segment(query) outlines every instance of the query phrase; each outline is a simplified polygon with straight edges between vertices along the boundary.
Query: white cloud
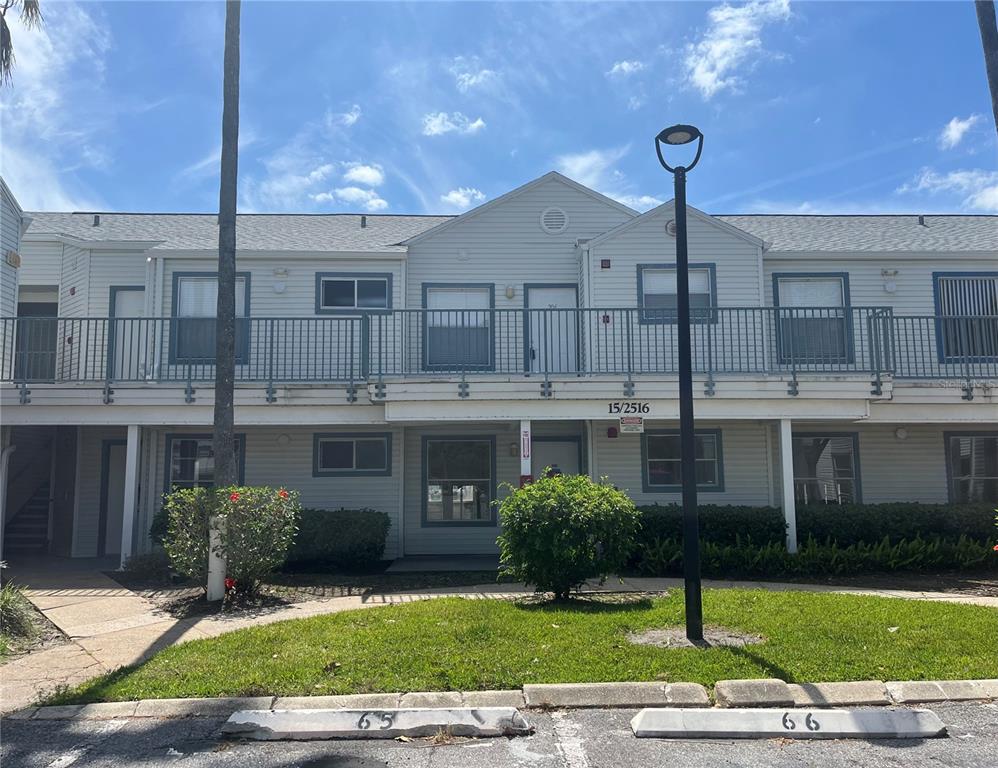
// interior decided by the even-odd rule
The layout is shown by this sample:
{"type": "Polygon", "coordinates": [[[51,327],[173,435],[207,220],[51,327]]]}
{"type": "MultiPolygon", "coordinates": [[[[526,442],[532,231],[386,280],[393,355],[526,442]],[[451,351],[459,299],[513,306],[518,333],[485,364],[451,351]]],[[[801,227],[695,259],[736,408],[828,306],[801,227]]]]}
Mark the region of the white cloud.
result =
{"type": "Polygon", "coordinates": [[[456,86],[460,92],[465,93],[476,88],[484,87],[494,83],[500,75],[495,71],[481,66],[476,58],[469,59],[464,57],[456,57],[448,69],[455,79],[456,86]]]}
{"type": "Polygon", "coordinates": [[[645,103],[643,98],[638,96],[633,95],[629,97],[628,104],[628,110],[635,111],[641,108],[645,103]]]}
{"type": "Polygon", "coordinates": [[[981,115],[973,114],[962,120],[958,117],[954,117],[945,125],[938,138],[939,146],[944,149],[948,149],[955,148],[962,140],[968,131],[981,120],[981,115]]]}
{"type": "Polygon", "coordinates": [[[480,190],[473,188],[460,187],[450,191],[445,194],[440,196],[440,200],[447,205],[462,211],[468,209],[474,204],[485,200],[485,195],[480,190]]]}
{"type": "Polygon", "coordinates": [[[623,60],[615,62],[611,68],[606,74],[608,76],[621,76],[625,77],[639,72],[645,69],[646,65],[642,61],[636,60],[623,60]]]}
{"type": "Polygon", "coordinates": [[[384,183],[385,178],[383,169],[380,165],[374,164],[367,165],[359,163],[349,163],[343,177],[344,181],[362,184],[369,186],[378,186],[384,183]]]}
{"type": "Polygon", "coordinates": [[[449,114],[444,112],[426,114],[423,118],[423,134],[427,136],[441,135],[452,132],[457,132],[463,134],[474,134],[485,128],[485,123],[480,116],[473,121],[461,112],[454,112],[449,114]]]}
{"type": "Polygon", "coordinates": [[[362,111],[360,105],[354,104],[347,112],[332,114],[331,117],[333,120],[341,125],[349,127],[353,125],[359,120],[362,115],[362,111]]]}
{"type": "MultiPolygon", "coordinates": [[[[220,173],[221,151],[221,146],[217,145],[212,151],[193,163],[183,168],[176,174],[176,178],[201,179],[216,176],[220,173]]],[[[243,127],[240,131],[238,146],[240,152],[256,143],[257,138],[254,132],[243,127]]]]}
{"type": "Polygon", "coordinates": [[[665,201],[650,195],[616,195],[615,199],[627,206],[636,210],[643,212],[660,205],[665,201]]]}
{"type": "Polygon", "coordinates": [[[362,205],[366,210],[371,212],[383,210],[388,207],[387,201],[383,199],[373,190],[351,186],[335,189],[330,192],[323,192],[309,196],[317,203],[323,203],[337,201],[343,202],[353,205],[362,205]]]}
{"type": "Polygon", "coordinates": [[[110,101],[105,80],[105,59],[112,42],[105,23],[75,3],[56,3],[45,7],[45,23],[34,30],[25,28],[16,14],[7,15],[16,56],[12,87],[4,92],[0,107],[0,128],[3,138],[0,171],[25,210],[87,210],[105,206],[72,172],[81,168],[104,169],[114,161],[102,140],[109,136],[116,108],[110,101]]]}
{"type": "Polygon", "coordinates": [[[629,150],[629,145],[621,147],[602,150],[594,149],[583,153],[562,155],[555,159],[556,168],[563,174],[584,185],[604,192],[620,180],[623,176],[614,170],[614,166],[629,150]]]}
{"type": "Polygon", "coordinates": [[[736,89],[742,81],[744,71],[752,66],[764,52],[761,39],[761,31],[765,25],[788,20],[790,16],[789,0],[753,0],[747,4],[735,7],[725,4],[711,8],[708,13],[709,27],[700,40],[688,46],[684,63],[691,82],[706,101],[724,89],[736,89]]]}
{"type": "Polygon", "coordinates": [[[963,208],[983,211],[998,212],[998,171],[988,171],[977,169],[952,171],[947,173],[941,173],[929,168],[923,168],[915,179],[899,187],[897,192],[902,194],[909,193],[926,192],[930,194],[949,193],[961,196],[963,208]]]}

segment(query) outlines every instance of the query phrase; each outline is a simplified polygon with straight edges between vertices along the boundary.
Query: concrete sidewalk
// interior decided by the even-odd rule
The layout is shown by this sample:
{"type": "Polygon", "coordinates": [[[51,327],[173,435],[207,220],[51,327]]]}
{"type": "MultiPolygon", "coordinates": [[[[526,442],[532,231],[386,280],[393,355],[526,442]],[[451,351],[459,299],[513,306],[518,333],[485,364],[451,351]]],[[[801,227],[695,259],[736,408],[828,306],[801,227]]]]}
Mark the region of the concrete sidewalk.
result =
{"type": "MultiPolygon", "coordinates": [[[[2,666],[0,689],[0,713],[20,709],[61,687],[75,685],[119,667],[140,662],[164,648],[192,639],[212,637],[245,627],[354,609],[451,596],[479,599],[512,598],[533,592],[520,584],[488,584],[394,592],[382,592],[318,599],[250,612],[175,619],[147,599],[123,587],[98,570],[67,571],[42,568],[16,572],[16,580],[25,586],[25,594],[69,639],[70,643],[23,656],[2,666]]],[[[998,608],[998,598],[943,593],[860,589],[818,585],[757,582],[704,581],[704,588],[738,588],[838,593],[953,602],[998,608]]],[[[682,580],[654,578],[609,579],[604,586],[592,585],[591,591],[660,592],[682,587],[682,580]]]]}

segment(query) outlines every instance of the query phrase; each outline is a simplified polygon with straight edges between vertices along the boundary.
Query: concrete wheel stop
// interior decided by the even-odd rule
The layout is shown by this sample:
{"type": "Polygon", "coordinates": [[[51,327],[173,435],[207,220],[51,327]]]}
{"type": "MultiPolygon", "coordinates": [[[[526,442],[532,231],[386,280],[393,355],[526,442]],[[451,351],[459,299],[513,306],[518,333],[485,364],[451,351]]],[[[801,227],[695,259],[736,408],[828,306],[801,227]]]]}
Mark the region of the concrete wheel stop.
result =
{"type": "Polygon", "coordinates": [[[527,735],[534,731],[520,711],[512,707],[485,707],[481,708],[411,708],[370,710],[348,709],[241,710],[232,714],[222,727],[222,732],[228,736],[256,740],[392,739],[400,737],[431,737],[441,733],[458,737],[489,737],[527,735]]]}
{"type": "Polygon", "coordinates": [[[768,739],[773,738],[809,739],[917,739],[946,736],[946,728],[935,713],[928,710],[874,709],[839,710],[833,709],[721,709],[717,708],[673,709],[649,709],[641,710],[630,722],[635,737],[644,738],[768,739]]]}

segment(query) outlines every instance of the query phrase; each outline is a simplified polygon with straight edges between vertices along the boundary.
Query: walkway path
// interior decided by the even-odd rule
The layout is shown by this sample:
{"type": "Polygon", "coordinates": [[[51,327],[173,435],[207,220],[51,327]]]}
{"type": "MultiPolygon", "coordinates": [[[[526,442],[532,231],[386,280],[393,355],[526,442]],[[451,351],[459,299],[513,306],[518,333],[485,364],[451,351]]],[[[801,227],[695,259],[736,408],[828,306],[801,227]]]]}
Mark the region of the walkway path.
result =
{"type": "MultiPolygon", "coordinates": [[[[136,663],[169,646],[192,639],[211,637],[244,627],[347,610],[447,596],[478,598],[513,597],[531,592],[520,584],[493,584],[418,590],[402,593],[381,592],[319,599],[245,613],[175,619],[161,610],[154,603],[125,588],[98,570],[78,571],[18,570],[17,580],[26,587],[25,594],[71,641],[66,644],[26,655],[0,667],[0,713],[22,708],[63,686],[73,686],[121,666],[136,663]]],[[[817,585],[716,581],[704,581],[704,588],[748,588],[828,592],[942,601],[998,607],[998,598],[943,593],[861,589],[817,585]]],[[[630,578],[622,580],[610,579],[604,587],[593,586],[593,591],[657,592],[683,586],[680,579],[630,578]]]]}

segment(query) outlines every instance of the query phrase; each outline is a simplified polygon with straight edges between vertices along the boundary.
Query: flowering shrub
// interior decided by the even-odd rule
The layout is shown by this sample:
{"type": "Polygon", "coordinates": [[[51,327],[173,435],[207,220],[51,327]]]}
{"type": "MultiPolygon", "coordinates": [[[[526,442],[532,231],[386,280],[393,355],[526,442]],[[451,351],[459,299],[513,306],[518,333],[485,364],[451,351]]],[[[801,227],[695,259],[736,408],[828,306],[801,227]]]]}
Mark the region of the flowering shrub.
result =
{"type": "Polygon", "coordinates": [[[623,568],[634,547],[639,524],[639,514],[630,498],[611,486],[598,483],[583,475],[560,475],[543,478],[512,491],[499,505],[502,529],[499,539],[501,570],[536,587],[538,591],[552,591],[558,599],[565,599],[586,580],[593,578],[605,579],[607,575],[623,568]]]}
{"type": "Polygon", "coordinates": [[[168,525],[163,544],[176,570],[204,585],[207,576],[209,521],[217,515],[220,540],[218,554],[225,558],[227,566],[226,591],[253,592],[263,576],[281,566],[294,539],[300,507],[297,492],[266,487],[235,487],[220,489],[195,488],[177,490],[167,495],[164,502],[168,525]]]}

